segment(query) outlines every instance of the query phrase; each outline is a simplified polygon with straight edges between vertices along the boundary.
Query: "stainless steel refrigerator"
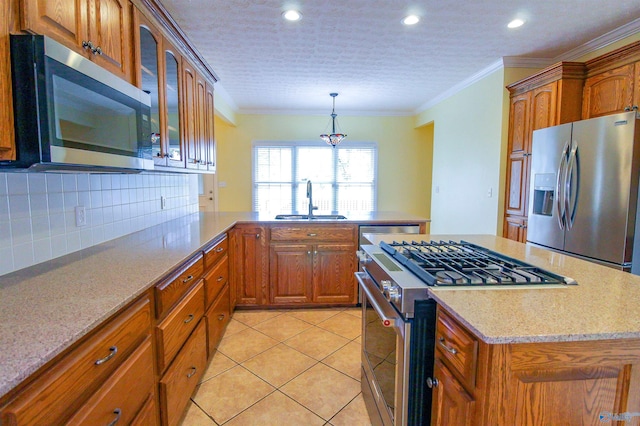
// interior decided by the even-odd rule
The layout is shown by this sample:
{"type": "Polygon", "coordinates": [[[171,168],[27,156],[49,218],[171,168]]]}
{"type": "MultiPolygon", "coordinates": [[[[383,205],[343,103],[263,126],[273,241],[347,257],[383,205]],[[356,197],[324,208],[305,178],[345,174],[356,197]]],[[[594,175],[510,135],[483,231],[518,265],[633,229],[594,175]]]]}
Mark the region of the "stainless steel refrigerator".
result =
{"type": "Polygon", "coordinates": [[[640,228],[636,237],[636,222],[640,226],[638,200],[640,157],[640,121],[634,111],[570,123],[534,131],[532,145],[529,209],[527,239],[533,243],[586,258],[640,275],[640,228]]]}

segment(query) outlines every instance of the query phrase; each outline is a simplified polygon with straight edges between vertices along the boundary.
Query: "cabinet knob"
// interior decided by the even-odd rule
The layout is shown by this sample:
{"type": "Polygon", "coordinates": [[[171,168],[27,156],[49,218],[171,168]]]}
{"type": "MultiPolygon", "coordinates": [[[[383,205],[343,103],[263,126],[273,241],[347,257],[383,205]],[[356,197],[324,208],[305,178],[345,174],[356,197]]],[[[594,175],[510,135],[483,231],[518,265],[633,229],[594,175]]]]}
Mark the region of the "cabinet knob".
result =
{"type": "Polygon", "coordinates": [[[86,50],[93,50],[94,47],[92,42],[90,41],[82,41],[82,47],[86,50]]]}
{"type": "Polygon", "coordinates": [[[100,48],[99,46],[92,49],[91,48],[91,52],[95,55],[102,55],[103,52],[102,51],[101,46],[100,48]]]}
{"type": "Polygon", "coordinates": [[[435,378],[428,377],[426,380],[426,383],[428,387],[432,389],[433,388],[438,387],[439,382],[437,378],[433,377],[435,378]]]}
{"type": "Polygon", "coordinates": [[[632,106],[629,106],[625,107],[624,111],[628,112],[631,111],[638,111],[638,106],[636,105],[632,106]]]}
{"type": "Polygon", "coordinates": [[[260,238],[260,234],[258,234],[260,233],[256,234],[256,239],[259,239],[260,238]]]}
{"type": "Polygon", "coordinates": [[[115,419],[110,422],[107,426],[113,426],[117,424],[121,417],[122,410],[120,408],[116,408],[112,413],[116,415],[115,419]]]}

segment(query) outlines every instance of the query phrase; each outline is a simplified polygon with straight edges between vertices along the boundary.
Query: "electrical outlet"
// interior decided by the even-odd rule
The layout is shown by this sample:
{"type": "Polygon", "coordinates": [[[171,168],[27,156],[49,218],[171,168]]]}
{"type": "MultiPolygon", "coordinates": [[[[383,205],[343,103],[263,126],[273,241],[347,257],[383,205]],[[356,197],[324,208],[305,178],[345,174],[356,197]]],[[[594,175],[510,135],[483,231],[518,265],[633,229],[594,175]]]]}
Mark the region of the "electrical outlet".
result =
{"type": "Polygon", "coordinates": [[[76,227],[87,226],[86,210],[84,206],[76,206],[75,209],[75,215],[76,227]]]}

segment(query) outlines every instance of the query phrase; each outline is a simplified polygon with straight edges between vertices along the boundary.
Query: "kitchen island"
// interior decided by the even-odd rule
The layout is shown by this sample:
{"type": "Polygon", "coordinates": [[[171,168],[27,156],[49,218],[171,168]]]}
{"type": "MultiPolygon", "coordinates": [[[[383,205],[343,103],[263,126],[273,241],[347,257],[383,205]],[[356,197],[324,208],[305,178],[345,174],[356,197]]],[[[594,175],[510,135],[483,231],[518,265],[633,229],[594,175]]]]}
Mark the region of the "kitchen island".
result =
{"type": "MultiPolygon", "coordinates": [[[[0,335],[0,408],[43,375],[48,379],[55,365],[92,338],[96,329],[103,330],[105,322],[114,323],[134,305],[140,324],[139,335],[154,337],[153,327],[168,333],[163,326],[173,313],[180,313],[183,302],[186,310],[193,302],[185,296],[181,303],[179,294],[164,307],[159,300],[154,300],[154,294],[171,295],[174,284],[180,276],[174,276],[174,270],[183,265],[188,274],[201,261],[204,250],[206,263],[207,250],[225,238],[228,232],[237,226],[294,227],[306,223],[342,224],[357,228],[359,224],[394,224],[417,223],[424,227],[426,219],[403,213],[379,212],[363,215],[348,215],[346,220],[322,221],[276,220],[275,215],[246,212],[198,213],[177,219],[0,277],[0,322],[3,326],[0,335]]],[[[202,287],[194,278],[192,287],[185,287],[189,294],[200,297],[202,287]]],[[[159,363],[159,370],[167,370],[165,363],[159,363]]],[[[172,350],[166,358],[173,358],[176,349],[172,350]]],[[[182,281],[187,282],[193,278],[189,274],[182,281]]],[[[144,343],[139,346],[141,351],[147,349],[144,343]]],[[[170,341],[172,337],[168,334],[164,339],[170,341]]],[[[157,378],[162,371],[154,371],[157,378]]],[[[193,334],[200,332],[198,327],[193,334]]]]}
{"type": "MultiPolygon", "coordinates": [[[[629,417],[629,424],[640,423],[640,368],[640,277],[533,246],[493,236],[479,235],[423,235],[415,239],[467,241],[576,280],[579,285],[518,288],[429,288],[429,294],[439,303],[436,330],[436,358],[433,385],[434,395],[433,424],[441,425],[474,424],[489,425],[526,424],[596,424],[629,417]]],[[[370,236],[373,242],[401,240],[402,236],[370,236]]]]}

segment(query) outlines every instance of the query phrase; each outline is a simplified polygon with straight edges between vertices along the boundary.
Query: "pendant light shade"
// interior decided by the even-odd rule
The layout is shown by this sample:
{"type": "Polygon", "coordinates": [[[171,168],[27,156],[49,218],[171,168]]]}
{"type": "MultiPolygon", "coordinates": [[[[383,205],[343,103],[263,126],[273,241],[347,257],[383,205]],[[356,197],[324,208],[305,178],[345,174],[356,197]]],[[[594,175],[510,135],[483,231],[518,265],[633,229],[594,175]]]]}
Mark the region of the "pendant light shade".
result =
{"type": "Polygon", "coordinates": [[[335,99],[338,95],[338,93],[330,93],[330,95],[333,99],[333,107],[331,116],[332,120],[332,134],[321,134],[320,137],[328,144],[334,147],[340,143],[347,135],[342,133],[336,133],[336,119],[337,115],[335,112],[335,99]]]}

